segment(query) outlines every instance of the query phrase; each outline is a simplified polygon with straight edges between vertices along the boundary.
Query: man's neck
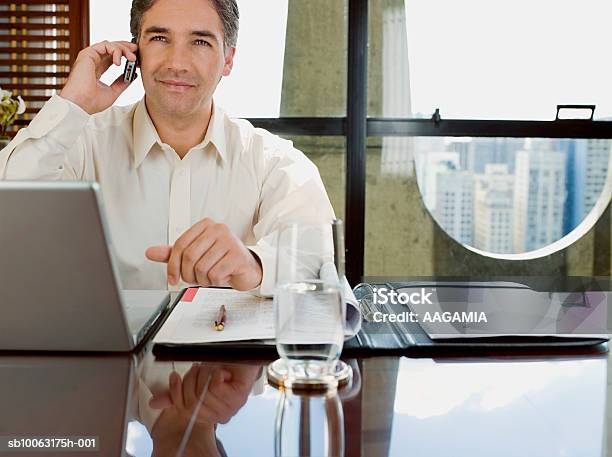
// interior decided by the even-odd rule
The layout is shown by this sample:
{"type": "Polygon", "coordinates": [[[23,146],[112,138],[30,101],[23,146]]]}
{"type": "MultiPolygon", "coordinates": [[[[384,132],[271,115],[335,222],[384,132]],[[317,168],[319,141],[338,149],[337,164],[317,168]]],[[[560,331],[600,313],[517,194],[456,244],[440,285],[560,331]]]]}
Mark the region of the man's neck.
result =
{"type": "Polygon", "coordinates": [[[205,136],[212,116],[212,101],[208,103],[208,106],[196,115],[188,117],[178,117],[168,116],[152,107],[150,109],[145,97],[145,105],[156,130],[162,142],[167,144],[173,148],[182,160],[191,148],[202,142],[205,136]]]}

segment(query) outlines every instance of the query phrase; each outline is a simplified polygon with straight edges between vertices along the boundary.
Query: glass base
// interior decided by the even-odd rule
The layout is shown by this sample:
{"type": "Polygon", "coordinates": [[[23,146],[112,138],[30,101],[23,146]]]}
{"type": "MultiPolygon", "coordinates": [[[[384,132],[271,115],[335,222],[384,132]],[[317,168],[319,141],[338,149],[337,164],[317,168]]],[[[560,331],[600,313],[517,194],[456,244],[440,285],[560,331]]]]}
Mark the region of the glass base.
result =
{"type": "MultiPolygon", "coordinates": [[[[340,389],[348,385],[352,380],[352,368],[341,360],[337,361],[335,368],[332,373],[322,376],[315,376],[309,377],[305,375],[307,370],[304,370],[304,376],[298,376],[289,376],[287,364],[284,359],[279,359],[268,365],[267,372],[268,382],[273,386],[279,388],[285,388],[295,390],[318,391],[324,391],[337,388],[340,389]]],[[[312,367],[314,372],[318,371],[316,367],[312,367]]]]}

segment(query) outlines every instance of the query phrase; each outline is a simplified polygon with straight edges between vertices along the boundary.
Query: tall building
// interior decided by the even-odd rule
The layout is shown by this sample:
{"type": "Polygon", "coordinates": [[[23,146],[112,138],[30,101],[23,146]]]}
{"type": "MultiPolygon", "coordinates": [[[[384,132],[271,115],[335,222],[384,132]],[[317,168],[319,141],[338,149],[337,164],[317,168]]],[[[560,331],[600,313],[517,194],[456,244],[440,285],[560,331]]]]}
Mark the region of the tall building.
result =
{"type": "Polygon", "coordinates": [[[568,212],[566,216],[565,233],[569,232],[579,224],[591,210],[601,195],[607,175],[610,158],[610,154],[612,143],[611,139],[583,139],[574,141],[574,146],[568,155],[568,202],[566,206],[568,212]]]}
{"type": "Polygon", "coordinates": [[[510,138],[500,137],[498,138],[474,138],[470,143],[470,147],[467,156],[466,164],[463,168],[478,174],[483,174],[486,164],[496,163],[507,164],[509,173],[514,173],[514,166],[515,156],[518,151],[522,149],[524,140],[516,138],[510,138]]]}
{"type": "Polygon", "coordinates": [[[513,247],[515,252],[530,251],[547,245],[563,237],[563,221],[566,196],[566,155],[564,151],[553,150],[548,142],[532,142],[526,139],[525,150],[517,152],[515,168],[514,205],[513,219],[514,227],[513,247]]]}
{"type": "Polygon", "coordinates": [[[434,213],[438,222],[447,233],[456,240],[464,244],[473,245],[473,190],[474,186],[473,175],[471,172],[457,170],[455,166],[447,163],[446,170],[441,170],[437,173],[436,192],[436,209],[434,213]]]}
{"type": "Polygon", "coordinates": [[[567,196],[564,207],[563,233],[567,234],[575,227],[574,216],[574,207],[576,203],[576,192],[581,192],[580,183],[575,180],[580,178],[574,172],[575,167],[576,147],[577,143],[585,140],[569,139],[561,139],[551,140],[554,149],[566,152],[566,188],[567,196]]]}
{"type": "Polygon", "coordinates": [[[445,140],[445,150],[450,151],[457,152],[459,155],[459,167],[463,170],[473,171],[471,167],[470,158],[471,160],[470,153],[472,149],[472,143],[473,139],[470,137],[450,137],[445,140]]]}
{"type": "Polygon", "coordinates": [[[421,149],[428,147],[426,143],[419,142],[419,149],[416,162],[418,183],[426,206],[430,212],[435,213],[437,202],[437,186],[438,176],[440,172],[447,172],[450,170],[457,170],[459,167],[459,154],[456,152],[450,152],[438,151],[430,149],[421,149]]]}
{"type": "Polygon", "coordinates": [[[486,164],[484,175],[477,175],[475,179],[474,228],[474,246],[487,252],[500,253],[513,253],[512,231],[513,227],[512,221],[513,211],[513,194],[514,176],[508,173],[508,164],[486,164]]]}

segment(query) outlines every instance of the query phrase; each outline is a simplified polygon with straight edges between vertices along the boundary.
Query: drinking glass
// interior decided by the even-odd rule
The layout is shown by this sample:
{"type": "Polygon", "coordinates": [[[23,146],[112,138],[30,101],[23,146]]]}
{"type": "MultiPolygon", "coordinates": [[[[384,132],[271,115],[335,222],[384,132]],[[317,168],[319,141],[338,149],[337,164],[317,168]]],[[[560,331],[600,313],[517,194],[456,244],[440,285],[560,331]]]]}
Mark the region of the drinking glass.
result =
{"type": "MultiPolygon", "coordinates": [[[[345,307],[342,292],[337,274],[321,274],[322,267],[333,265],[333,248],[331,224],[319,225],[305,225],[293,224],[284,227],[279,231],[277,244],[276,285],[274,299],[276,342],[277,351],[286,364],[287,372],[286,387],[290,387],[293,382],[304,383],[325,381],[331,384],[335,381],[333,373],[341,352],[344,338],[345,307]]],[[[335,271],[334,268],[323,268],[324,271],[335,271]]]]}

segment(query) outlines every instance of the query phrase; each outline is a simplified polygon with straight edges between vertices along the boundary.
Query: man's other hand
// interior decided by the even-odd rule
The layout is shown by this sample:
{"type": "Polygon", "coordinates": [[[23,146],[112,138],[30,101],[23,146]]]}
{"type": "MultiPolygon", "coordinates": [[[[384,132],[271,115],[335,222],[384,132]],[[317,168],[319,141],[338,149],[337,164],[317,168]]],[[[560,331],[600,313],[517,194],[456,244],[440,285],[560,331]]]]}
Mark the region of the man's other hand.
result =
{"type": "Polygon", "coordinates": [[[229,285],[236,290],[249,290],[259,286],[263,275],[261,263],[256,255],[244,246],[241,240],[233,234],[226,225],[217,223],[207,218],[195,224],[176,240],[173,246],[154,246],[147,249],[145,255],[149,260],[167,263],[168,281],[171,285],[176,285],[181,277],[186,283],[196,283],[202,286],[219,285],[229,285]]]}
{"type": "Polygon", "coordinates": [[[64,98],[73,102],[90,114],[94,114],[103,111],[112,105],[124,90],[131,84],[123,81],[123,72],[110,86],[99,81],[102,74],[113,64],[120,66],[123,55],[130,61],[136,61],[137,44],[125,41],[119,41],[111,42],[105,41],[86,48],[80,51],[72,67],[68,80],[59,95],[64,98]]]}

